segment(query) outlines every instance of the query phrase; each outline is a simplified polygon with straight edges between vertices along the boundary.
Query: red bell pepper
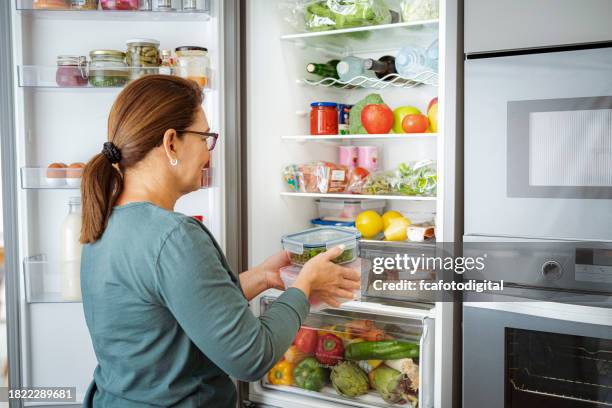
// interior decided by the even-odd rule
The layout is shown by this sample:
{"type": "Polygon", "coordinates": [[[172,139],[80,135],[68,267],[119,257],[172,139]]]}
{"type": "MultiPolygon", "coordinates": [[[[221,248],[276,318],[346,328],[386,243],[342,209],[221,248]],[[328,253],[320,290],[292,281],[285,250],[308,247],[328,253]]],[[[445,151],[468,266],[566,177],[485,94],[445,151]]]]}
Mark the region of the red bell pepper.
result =
{"type": "Polygon", "coordinates": [[[342,339],[334,334],[328,333],[319,337],[317,344],[315,356],[320,363],[331,366],[335,365],[343,359],[344,353],[344,348],[342,339]]]}
{"type": "Polygon", "coordinates": [[[317,343],[317,338],[318,336],[316,331],[311,329],[305,328],[300,328],[298,331],[294,341],[294,344],[298,350],[304,353],[310,354],[314,354],[317,343]]]}

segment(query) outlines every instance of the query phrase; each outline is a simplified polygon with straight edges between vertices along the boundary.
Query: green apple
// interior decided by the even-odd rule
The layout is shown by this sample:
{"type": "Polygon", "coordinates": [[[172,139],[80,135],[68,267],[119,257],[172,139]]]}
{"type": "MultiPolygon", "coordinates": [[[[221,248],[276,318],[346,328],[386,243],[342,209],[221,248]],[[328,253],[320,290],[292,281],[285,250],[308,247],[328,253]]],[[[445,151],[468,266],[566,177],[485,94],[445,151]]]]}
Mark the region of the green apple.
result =
{"type": "Polygon", "coordinates": [[[393,112],[394,117],[393,130],[394,133],[405,133],[402,127],[402,123],[405,116],[412,114],[421,114],[420,110],[415,107],[411,106],[403,106],[396,108],[393,112]]]}

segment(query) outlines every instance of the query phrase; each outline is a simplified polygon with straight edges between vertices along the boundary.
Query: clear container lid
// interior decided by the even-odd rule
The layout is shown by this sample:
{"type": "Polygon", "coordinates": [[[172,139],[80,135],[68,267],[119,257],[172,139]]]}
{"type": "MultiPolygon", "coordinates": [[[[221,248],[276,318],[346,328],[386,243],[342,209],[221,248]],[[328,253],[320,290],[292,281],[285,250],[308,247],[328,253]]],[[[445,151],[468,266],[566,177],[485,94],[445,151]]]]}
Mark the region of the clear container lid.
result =
{"type": "Polygon", "coordinates": [[[151,46],[158,47],[160,44],[159,40],[141,38],[137,38],[135,39],[131,39],[126,41],[126,45],[129,46],[151,46]]]}
{"type": "Polygon", "coordinates": [[[59,55],[57,58],[57,65],[60,66],[78,66],[85,65],[86,63],[86,56],[68,55],[59,55]]]}
{"type": "Polygon", "coordinates": [[[355,228],[355,222],[343,221],[336,221],[326,220],[319,218],[315,219],[312,219],[311,222],[312,225],[320,227],[324,227],[329,226],[347,228],[355,228]]]}
{"type": "Polygon", "coordinates": [[[360,233],[334,227],[319,227],[293,234],[289,234],[282,237],[282,244],[285,249],[297,254],[302,254],[304,249],[321,248],[329,249],[340,245],[344,245],[346,249],[357,247],[357,241],[360,237],[360,233]]]}

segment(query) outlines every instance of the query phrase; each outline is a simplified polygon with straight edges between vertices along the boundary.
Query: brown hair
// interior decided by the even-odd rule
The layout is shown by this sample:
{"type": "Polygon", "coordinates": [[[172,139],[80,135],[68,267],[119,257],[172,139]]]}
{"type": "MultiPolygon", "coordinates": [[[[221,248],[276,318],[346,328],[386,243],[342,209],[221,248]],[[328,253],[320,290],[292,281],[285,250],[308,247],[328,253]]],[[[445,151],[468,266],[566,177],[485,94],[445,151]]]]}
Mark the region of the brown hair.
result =
{"type": "Polygon", "coordinates": [[[185,129],[192,125],[196,109],[201,105],[203,96],[200,89],[195,82],[170,75],[149,75],[132,82],[125,87],[114,102],[108,118],[108,140],[119,150],[118,161],[115,166],[103,153],[96,154],[86,165],[83,172],[81,188],[82,200],[82,224],[80,240],[82,244],[95,242],[102,236],[115,203],[123,189],[123,175],[125,171],[143,159],[152,149],[161,145],[164,133],[169,129],[185,129]]]}

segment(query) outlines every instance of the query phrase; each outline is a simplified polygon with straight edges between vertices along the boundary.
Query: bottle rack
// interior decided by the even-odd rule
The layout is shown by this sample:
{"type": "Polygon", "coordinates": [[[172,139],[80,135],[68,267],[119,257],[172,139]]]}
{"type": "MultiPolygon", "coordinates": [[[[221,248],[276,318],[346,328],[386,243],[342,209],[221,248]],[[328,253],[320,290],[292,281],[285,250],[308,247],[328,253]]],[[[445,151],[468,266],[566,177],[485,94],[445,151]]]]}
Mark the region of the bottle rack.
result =
{"type": "Polygon", "coordinates": [[[398,88],[407,89],[422,85],[438,86],[438,73],[431,71],[425,71],[412,78],[406,78],[396,74],[390,74],[382,78],[383,79],[362,76],[358,76],[347,82],[332,78],[326,78],[316,81],[305,79],[301,80],[302,83],[312,86],[335,87],[339,89],[345,89],[362,88],[380,90],[390,88],[398,88]]]}

